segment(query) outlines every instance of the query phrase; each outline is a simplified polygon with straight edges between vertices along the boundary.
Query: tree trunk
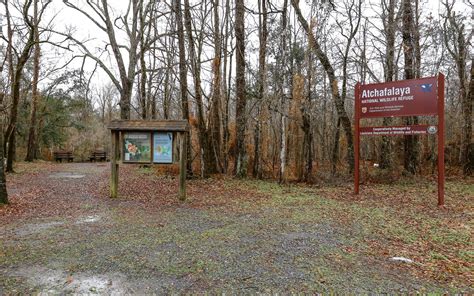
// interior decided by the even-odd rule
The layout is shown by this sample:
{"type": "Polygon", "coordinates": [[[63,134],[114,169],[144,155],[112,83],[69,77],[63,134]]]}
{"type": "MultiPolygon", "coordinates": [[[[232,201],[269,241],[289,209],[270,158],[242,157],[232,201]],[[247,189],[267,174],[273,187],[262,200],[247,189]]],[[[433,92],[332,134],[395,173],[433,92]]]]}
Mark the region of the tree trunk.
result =
{"type": "MultiPolygon", "coordinates": [[[[171,91],[172,87],[170,84],[171,76],[173,71],[173,64],[174,54],[175,53],[170,50],[168,50],[166,54],[167,55],[166,60],[166,64],[167,66],[165,72],[164,82],[163,89],[164,87],[163,104],[163,114],[165,120],[170,119],[171,99],[171,91]]],[[[165,46],[168,47],[168,43],[166,38],[165,42],[165,46]]]]}
{"type": "Polygon", "coordinates": [[[313,161],[313,143],[312,120],[311,112],[312,102],[312,90],[311,92],[312,84],[312,55],[309,51],[308,54],[307,88],[306,99],[300,110],[302,115],[302,127],[304,135],[303,144],[303,156],[305,161],[303,177],[303,182],[311,182],[312,177],[313,161]]]}
{"type": "MultiPolygon", "coordinates": [[[[472,133],[472,107],[473,105],[471,92],[467,87],[466,70],[467,58],[466,47],[467,47],[464,35],[464,24],[456,26],[457,40],[455,41],[457,45],[458,54],[452,57],[455,59],[459,83],[459,99],[461,104],[462,124],[460,155],[459,159],[465,175],[469,172],[468,163],[469,147],[471,143],[472,133]]],[[[468,87],[472,88],[472,64],[471,67],[471,81],[468,87]]],[[[453,18],[453,22],[455,22],[454,17],[453,18]]]]}
{"type": "MultiPolygon", "coordinates": [[[[144,120],[148,119],[147,118],[147,93],[146,89],[147,75],[146,71],[147,72],[145,60],[144,50],[145,49],[141,48],[140,59],[140,70],[139,89],[139,93],[141,112],[141,118],[144,120]]],[[[142,41],[141,44],[143,44],[142,41]]]]}
{"type": "MultiPolygon", "coordinates": [[[[147,99],[150,104],[150,115],[152,120],[156,120],[157,118],[157,104],[156,99],[157,95],[157,89],[152,92],[153,86],[153,75],[149,75],[147,85],[147,95],[148,99],[147,99]]],[[[155,68],[155,65],[156,61],[154,58],[153,63],[153,68],[155,68]]],[[[167,118],[165,117],[165,119],[169,119],[167,118]]]]}
{"type": "Polygon", "coordinates": [[[444,43],[446,48],[456,65],[457,74],[459,82],[459,99],[461,107],[462,121],[459,161],[463,169],[463,174],[468,175],[472,173],[474,164],[471,158],[473,153],[470,149],[472,149],[472,115],[474,87],[474,58],[471,57],[471,64],[470,83],[467,82],[466,72],[467,59],[469,52],[469,42],[466,42],[465,27],[463,20],[459,18],[453,10],[454,2],[444,1],[443,4],[447,10],[443,27],[444,31],[444,43]]]}
{"type": "Polygon", "coordinates": [[[3,123],[0,119],[0,204],[7,204],[8,202],[8,195],[6,185],[6,181],[4,163],[4,152],[3,148],[4,146],[3,127],[3,123]]]}
{"type": "MultiPolygon", "coordinates": [[[[184,33],[182,12],[181,7],[181,0],[175,0],[175,9],[174,7],[176,18],[178,39],[179,53],[179,68],[180,88],[181,100],[182,118],[189,122],[189,108],[187,92],[188,91],[187,80],[186,55],[185,57],[185,42],[184,33]]],[[[187,171],[186,176],[193,176],[192,164],[191,133],[186,133],[187,137],[186,141],[187,149],[187,160],[186,169],[187,171]]]]}
{"type": "MultiPolygon", "coordinates": [[[[403,0],[403,15],[402,34],[404,53],[404,79],[411,79],[415,78],[415,55],[414,51],[413,28],[414,23],[413,18],[413,14],[411,0],[403,0]]],[[[404,136],[404,169],[411,174],[416,174],[418,167],[418,136],[408,135],[410,136],[404,136]]],[[[414,116],[405,118],[405,125],[413,125],[418,123],[418,118],[414,116]]]]}
{"type": "Polygon", "coordinates": [[[258,118],[260,117],[260,106],[257,106],[257,121],[255,125],[254,138],[254,157],[253,163],[252,174],[254,178],[258,178],[260,179],[262,177],[259,177],[259,172],[261,172],[261,157],[260,153],[261,147],[260,149],[261,137],[261,124],[258,118]]]}
{"type": "MultiPolygon", "coordinates": [[[[23,72],[23,69],[30,56],[31,50],[35,43],[34,40],[34,27],[29,20],[27,21],[29,30],[28,38],[15,67],[12,79],[11,91],[12,95],[12,102],[10,114],[10,122],[7,128],[5,139],[7,146],[7,161],[6,172],[13,172],[13,163],[15,156],[15,145],[16,147],[15,139],[16,127],[18,115],[18,106],[20,98],[20,89],[23,72]]],[[[25,3],[24,18],[26,21],[29,17],[27,13],[32,1],[30,0],[25,3]]]]}
{"type": "Polygon", "coordinates": [[[237,147],[235,162],[235,175],[241,178],[246,176],[247,172],[247,157],[245,144],[246,118],[246,101],[245,62],[245,42],[244,19],[245,9],[244,0],[235,0],[235,27],[236,49],[236,137],[237,147]]]}
{"type": "Polygon", "coordinates": [[[33,69],[32,92],[32,96],[30,122],[28,138],[27,149],[27,154],[25,160],[30,162],[34,160],[36,153],[36,140],[37,112],[37,108],[39,103],[40,95],[38,91],[38,85],[40,65],[40,58],[41,50],[40,52],[39,33],[38,10],[38,0],[35,0],[34,5],[34,20],[33,18],[34,25],[34,40],[35,44],[34,46],[33,69]]]}
{"type": "Polygon", "coordinates": [[[221,128],[220,124],[221,96],[221,55],[222,57],[220,26],[218,9],[219,7],[219,0],[213,0],[214,24],[214,60],[212,66],[213,75],[212,96],[209,121],[210,147],[212,150],[212,155],[216,170],[222,172],[221,157],[221,136],[220,132],[221,128]]]}
{"type": "Polygon", "coordinates": [[[303,148],[303,154],[305,162],[303,177],[303,182],[312,182],[313,158],[313,136],[311,126],[311,118],[307,111],[303,111],[303,126],[302,128],[304,133],[303,148]]]}
{"type": "Polygon", "coordinates": [[[257,111],[254,141],[254,155],[253,176],[258,179],[262,179],[262,163],[261,146],[262,136],[261,138],[262,130],[262,105],[264,101],[266,90],[266,50],[268,33],[267,28],[267,13],[266,0],[259,0],[259,15],[259,60],[258,83],[257,111]]]}
{"type": "Polygon", "coordinates": [[[331,171],[334,176],[336,174],[337,166],[339,151],[339,144],[340,130],[341,120],[339,119],[337,120],[335,136],[333,146],[331,160],[331,171]]]}
{"type": "Polygon", "coordinates": [[[470,80],[468,94],[463,105],[463,140],[461,149],[463,157],[462,159],[463,167],[463,174],[466,176],[474,174],[474,145],[472,142],[472,119],[474,100],[474,58],[472,58],[471,61],[470,80]]]}
{"type": "Polygon", "coordinates": [[[413,14],[414,18],[414,25],[412,25],[413,47],[414,45],[414,78],[420,78],[421,76],[421,56],[420,33],[420,26],[419,21],[420,17],[419,8],[419,0],[412,0],[414,3],[414,10],[413,14]]]}
{"type": "Polygon", "coordinates": [[[148,112],[147,107],[147,93],[146,89],[147,81],[147,68],[145,60],[145,36],[145,16],[143,13],[143,6],[140,6],[140,13],[139,17],[140,21],[140,43],[139,62],[140,72],[138,88],[139,92],[139,97],[141,113],[141,118],[146,121],[148,112]]]}
{"type": "MultiPolygon", "coordinates": [[[[389,0],[388,6],[386,10],[387,15],[383,21],[384,31],[386,38],[387,45],[386,46],[385,71],[385,81],[388,82],[393,81],[395,66],[394,67],[395,49],[395,33],[396,29],[395,14],[395,4],[396,0],[389,0]]],[[[392,167],[392,142],[391,137],[387,136],[382,136],[382,140],[380,152],[380,168],[387,169],[392,167]]],[[[383,117],[383,125],[388,126],[392,124],[392,117],[383,117]]],[[[386,6],[386,5],[384,0],[381,7],[386,6]]]]}
{"type": "Polygon", "coordinates": [[[222,108],[223,115],[222,117],[223,139],[222,151],[223,159],[223,172],[227,174],[229,163],[229,141],[230,137],[229,124],[229,111],[230,89],[232,67],[232,51],[229,56],[229,50],[227,50],[229,38],[231,34],[229,31],[230,15],[231,8],[230,7],[230,0],[226,0],[225,9],[225,25],[223,62],[224,62],[223,73],[223,96],[224,100],[222,108]],[[230,60],[231,62],[229,66],[230,70],[227,70],[228,66],[228,60],[230,60]],[[227,72],[229,75],[227,80],[227,72]]]}
{"type": "Polygon", "coordinates": [[[287,65],[286,66],[286,61],[287,23],[287,11],[288,1],[284,0],[282,10],[280,50],[279,51],[279,62],[278,66],[279,70],[278,79],[278,88],[277,92],[280,99],[280,109],[281,107],[280,116],[280,162],[279,183],[285,183],[286,181],[287,148],[287,135],[286,131],[287,127],[285,113],[286,106],[286,101],[284,91],[285,76],[286,72],[284,69],[287,65]]]}
{"type": "Polygon", "coordinates": [[[189,0],[184,0],[184,16],[185,26],[188,38],[188,45],[190,62],[193,73],[194,85],[194,92],[197,109],[198,129],[198,137],[200,149],[202,173],[202,178],[207,178],[209,174],[217,172],[217,168],[210,141],[209,132],[206,126],[206,122],[204,112],[204,106],[202,98],[200,64],[199,56],[196,54],[192,27],[192,23],[189,0]]]}

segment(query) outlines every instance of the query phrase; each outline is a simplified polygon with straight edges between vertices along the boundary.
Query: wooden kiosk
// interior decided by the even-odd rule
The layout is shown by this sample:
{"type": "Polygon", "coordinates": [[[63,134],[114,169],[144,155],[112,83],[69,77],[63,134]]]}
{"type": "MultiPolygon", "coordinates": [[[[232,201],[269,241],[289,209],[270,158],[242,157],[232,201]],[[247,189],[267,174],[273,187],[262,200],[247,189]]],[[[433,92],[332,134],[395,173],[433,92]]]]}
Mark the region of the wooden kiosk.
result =
{"type": "Polygon", "coordinates": [[[111,162],[110,198],[116,198],[118,194],[118,186],[119,164],[135,163],[148,164],[171,164],[179,161],[179,200],[186,200],[186,156],[187,158],[186,143],[187,135],[189,128],[187,121],[183,120],[116,120],[109,123],[108,127],[111,131],[111,143],[112,143],[110,156],[111,162]]]}

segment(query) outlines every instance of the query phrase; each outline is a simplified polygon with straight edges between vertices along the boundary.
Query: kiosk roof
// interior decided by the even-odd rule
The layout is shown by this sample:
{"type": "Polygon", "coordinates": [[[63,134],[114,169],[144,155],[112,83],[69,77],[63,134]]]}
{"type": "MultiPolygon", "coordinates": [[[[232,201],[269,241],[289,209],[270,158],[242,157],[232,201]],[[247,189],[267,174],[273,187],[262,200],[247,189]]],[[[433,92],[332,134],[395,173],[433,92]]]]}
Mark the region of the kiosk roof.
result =
{"type": "Polygon", "coordinates": [[[120,131],[166,131],[189,132],[189,125],[186,120],[114,120],[109,123],[107,128],[111,130],[120,131]]]}

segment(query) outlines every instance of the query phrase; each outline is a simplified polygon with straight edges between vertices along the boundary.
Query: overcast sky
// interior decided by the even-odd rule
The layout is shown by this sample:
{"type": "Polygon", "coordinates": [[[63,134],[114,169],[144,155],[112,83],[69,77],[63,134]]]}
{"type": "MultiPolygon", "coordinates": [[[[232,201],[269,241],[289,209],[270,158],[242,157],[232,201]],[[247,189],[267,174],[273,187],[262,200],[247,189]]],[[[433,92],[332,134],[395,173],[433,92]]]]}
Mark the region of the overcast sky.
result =
{"type": "MultiPolygon", "coordinates": [[[[94,24],[84,16],[70,8],[66,7],[62,0],[54,0],[44,18],[46,20],[51,19],[54,15],[54,28],[59,31],[64,31],[70,28],[74,28],[76,38],[80,40],[91,40],[87,43],[93,52],[94,48],[103,49],[107,42],[107,38],[106,34],[96,28],[94,24]]],[[[74,54],[70,52],[65,54],[59,49],[46,48],[43,52],[43,56],[48,59],[57,60],[59,63],[74,54]]],[[[435,0],[421,0],[423,9],[427,9],[432,13],[435,18],[439,18],[439,14],[443,12],[441,1],[435,0]]],[[[116,0],[109,1],[116,15],[123,14],[128,4],[128,0],[116,0]]],[[[469,7],[465,0],[457,0],[457,4],[455,8],[458,12],[473,17],[474,13],[472,7],[469,7]]],[[[371,17],[375,14],[374,10],[370,9],[380,1],[372,0],[364,2],[363,16],[371,17]]],[[[102,70],[98,70],[93,80],[93,84],[100,85],[109,82],[109,79],[102,70]]],[[[258,47],[257,32],[254,32],[250,38],[250,43],[247,44],[247,48],[258,47]]],[[[309,20],[309,10],[304,0],[300,0],[300,5],[309,20]]],[[[253,25],[257,22],[254,16],[247,14],[247,21],[253,25]]],[[[108,65],[115,65],[115,63],[111,58],[104,55],[103,58],[108,65]]],[[[256,10],[256,1],[246,1],[246,6],[250,7],[256,10]]],[[[256,64],[258,57],[247,54],[251,63],[256,64]]],[[[84,0],[70,0],[80,6],[85,6],[84,0]]],[[[68,68],[77,68],[81,66],[81,61],[77,61],[68,68]]],[[[90,60],[85,68],[89,71],[92,70],[94,64],[90,60]]],[[[5,26],[2,26],[3,33],[6,32],[5,26]]],[[[123,34],[118,38],[124,40],[123,34]]],[[[424,15],[429,14],[425,10],[424,15]]],[[[4,9],[3,5],[0,9],[4,9]]]]}

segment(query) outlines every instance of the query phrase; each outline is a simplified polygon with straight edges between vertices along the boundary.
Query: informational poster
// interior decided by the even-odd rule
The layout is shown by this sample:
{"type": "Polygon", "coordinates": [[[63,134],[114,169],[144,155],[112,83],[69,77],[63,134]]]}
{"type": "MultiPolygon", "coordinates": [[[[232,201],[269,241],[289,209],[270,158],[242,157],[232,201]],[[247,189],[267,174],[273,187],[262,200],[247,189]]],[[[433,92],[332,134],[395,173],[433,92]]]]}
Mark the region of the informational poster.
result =
{"type": "Polygon", "coordinates": [[[139,132],[128,132],[124,134],[124,157],[123,162],[151,162],[151,138],[150,140],[151,133],[139,132]]]}
{"type": "Polygon", "coordinates": [[[359,110],[355,110],[360,113],[360,118],[386,117],[397,116],[438,115],[437,77],[424,78],[384,83],[360,85],[360,100],[359,110]]]}
{"type": "Polygon", "coordinates": [[[153,163],[172,163],[173,159],[172,160],[173,150],[172,144],[173,140],[173,132],[155,132],[153,138],[153,163]]]}

